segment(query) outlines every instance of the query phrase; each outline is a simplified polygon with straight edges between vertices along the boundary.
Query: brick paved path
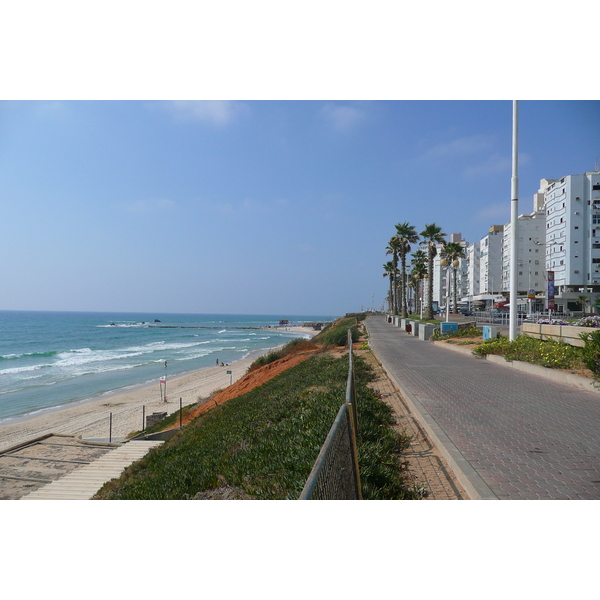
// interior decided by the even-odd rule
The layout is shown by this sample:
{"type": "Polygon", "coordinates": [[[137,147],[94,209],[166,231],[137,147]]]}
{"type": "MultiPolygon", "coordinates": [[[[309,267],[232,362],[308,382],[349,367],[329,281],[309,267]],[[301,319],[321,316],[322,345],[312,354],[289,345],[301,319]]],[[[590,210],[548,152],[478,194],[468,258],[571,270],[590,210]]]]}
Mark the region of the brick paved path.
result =
{"type": "Polygon", "coordinates": [[[369,317],[366,322],[371,348],[401,389],[422,408],[424,417],[433,429],[439,428],[439,436],[457,461],[457,466],[483,497],[505,499],[600,499],[600,395],[583,391],[436,346],[409,335],[387,322],[384,317],[369,317]]]}
{"type": "Polygon", "coordinates": [[[411,437],[410,446],[402,452],[402,457],[406,462],[406,469],[403,473],[405,480],[418,489],[423,488],[425,500],[448,500],[469,499],[468,495],[457,480],[438,449],[422,427],[405,400],[380,365],[374,354],[371,350],[360,350],[355,348],[354,352],[373,367],[377,378],[368,384],[379,396],[386,403],[391,407],[395,421],[394,427],[399,434],[405,434],[411,437]]]}

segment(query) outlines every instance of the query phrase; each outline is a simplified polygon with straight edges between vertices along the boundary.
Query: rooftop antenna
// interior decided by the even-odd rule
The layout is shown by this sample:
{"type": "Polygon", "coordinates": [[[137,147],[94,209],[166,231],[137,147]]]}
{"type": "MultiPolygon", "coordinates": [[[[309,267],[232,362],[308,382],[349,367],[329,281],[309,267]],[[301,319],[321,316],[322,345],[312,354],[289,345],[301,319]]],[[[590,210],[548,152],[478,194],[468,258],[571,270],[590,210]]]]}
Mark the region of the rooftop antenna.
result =
{"type": "Polygon", "coordinates": [[[598,157],[596,157],[595,167],[595,171],[599,171],[599,168],[598,157]]]}

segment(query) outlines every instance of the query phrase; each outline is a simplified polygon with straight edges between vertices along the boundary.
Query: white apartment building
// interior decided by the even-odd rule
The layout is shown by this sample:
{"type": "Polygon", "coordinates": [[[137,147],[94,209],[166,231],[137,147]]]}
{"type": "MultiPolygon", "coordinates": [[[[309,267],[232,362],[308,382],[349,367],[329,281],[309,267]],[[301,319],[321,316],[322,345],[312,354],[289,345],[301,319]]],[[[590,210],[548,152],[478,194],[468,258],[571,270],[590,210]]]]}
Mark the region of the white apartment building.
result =
{"type": "MultiPolygon", "coordinates": [[[[447,281],[448,271],[447,267],[441,267],[440,262],[442,257],[443,245],[441,244],[436,246],[437,253],[434,258],[433,269],[433,300],[438,302],[440,306],[445,306],[447,289],[447,281]]],[[[467,263],[466,259],[459,259],[459,265],[456,272],[457,276],[457,299],[460,301],[463,297],[467,295],[468,286],[467,281],[467,263]]],[[[454,243],[458,243],[463,247],[466,255],[467,242],[462,239],[462,233],[454,233],[449,235],[449,242],[454,243]]],[[[450,281],[450,296],[452,297],[454,286],[452,269],[451,268],[450,281]]]]}
{"type": "Polygon", "coordinates": [[[466,251],[467,257],[465,262],[466,264],[466,296],[470,298],[480,294],[480,242],[476,242],[466,247],[466,251]]]}
{"type": "Polygon", "coordinates": [[[578,175],[569,175],[557,180],[541,180],[547,182],[544,192],[544,205],[546,221],[545,252],[545,270],[554,272],[555,294],[557,309],[580,310],[576,299],[580,295],[600,294],[600,171],[593,171],[578,175]]]}
{"type": "MultiPolygon", "coordinates": [[[[523,214],[518,216],[518,259],[517,282],[517,293],[519,297],[526,298],[530,289],[533,295],[538,295],[538,304],[537,308],[541,310],[547,286],[545,271],[545,254],[546,214],[544,208],[544,192],[547,185],[547,180],[542,180],[540,190],[533,196],[533,212],[529,214],[523,214]]],[[[511,262],[512,222],[504,224],[502,260],[502,291],[510,292],[511,262]]],[[[534,299],[531,304],[536,304],[534,299]]]]}
{"type": "Polygon", "coordinates": [[[488,294],[501,293],[502,289],[502,263],[503,225],[494,225],[490,227],[488,235],[481,239],[480,244],[480,255],[479,259],[480,267],[479,275],[480,283],[480,294],[488,294]]]}

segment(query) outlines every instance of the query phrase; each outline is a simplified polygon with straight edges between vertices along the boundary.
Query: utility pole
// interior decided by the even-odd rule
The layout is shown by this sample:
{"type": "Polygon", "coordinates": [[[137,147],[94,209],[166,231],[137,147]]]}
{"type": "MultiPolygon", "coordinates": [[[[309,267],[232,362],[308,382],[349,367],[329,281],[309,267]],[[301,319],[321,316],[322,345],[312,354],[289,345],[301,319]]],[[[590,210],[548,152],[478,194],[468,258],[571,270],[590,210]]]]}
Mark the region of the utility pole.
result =
{"type": "Polygon", "coordinates": [[[510,249],[511,253],[510,268],[509,336],[509,340],[513,341],[516,337],[517,306],[518,242],[518,100],[513,100],[513,122],[512,145],[512,167],[511,190],[511,245],[510,249]]]}

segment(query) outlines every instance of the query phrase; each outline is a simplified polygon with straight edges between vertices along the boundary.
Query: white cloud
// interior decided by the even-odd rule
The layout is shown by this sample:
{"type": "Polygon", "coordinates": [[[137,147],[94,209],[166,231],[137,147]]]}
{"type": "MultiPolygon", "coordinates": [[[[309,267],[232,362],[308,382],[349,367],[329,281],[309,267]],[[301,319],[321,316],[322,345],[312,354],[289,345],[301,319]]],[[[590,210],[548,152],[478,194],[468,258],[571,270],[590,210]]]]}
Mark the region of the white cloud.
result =
{"type": "MultiPolygon", "coordinates": [[[[512,154],[506,154],[502,155],[498,154],[493,154],[484,161],[478,164],[467,167],[462,171],[462,175],[469,178],[474,177],[480,177],[490,175],[497,173],[505,172],[509,173],[512,169],[512,154]]],[[[519,165],[527,165],[530,161],[530,155],[523,153],[519,155],[519,165]]]]}
{"type": "Polygon", "coordinates": [[[321,109],[320,113],[334,130],[341,133],[348,133],[364,120],[365,116],[364,112],[353,107],[342,105],[327,104],[321,109]]]}
{"type": "Polygon", "coordinates": [[[469,166],[463,169],[462,175],[469,178],[489,175],[505,171],[510,171],[512,164],[512,159],[510,155],[503,155],[495,154],[490,156],[484,161],[478,164],[469,166]]]}
{"type": "Polygon", "coordinates": [[[510,205],[508,201],[503,202],[498,202],[487,205],[472,215],[472,221],[478,223],[484,223],[487,225],[491,223],[496,224],[506,224],[510,218],[510,205]]]}
{"type": "Polygon", "coordinates": [[[471,136],[458,138],[450,141],[437,144],[432,147],[419,156],[417,160],[421,161],[436,160],[444,158],[448,158],[459,157],[475,153],[491,150],[494,145],[493,137],[480,135],[471,136]]]}
{"type": "Polygon", "coordinates": [[[167,210],[171,210],[176,206],[174,201],[167,199],[153,199],[142,199],[130,202],[125,204],[124,207],[128,212],[139,214],[146,214],[162,212],[167,210]]]}
{"type": "Polygon", "coordinates": [[[246,105],[239,102],[231,101],[206,100],[196,101],[185,101],[173,101],[166,103],[167,107],[176,118],[181,120],[201,122],[219,126],[224,126],[229,124],[240,115],[244,113],[247,109],[246,105]]]}

